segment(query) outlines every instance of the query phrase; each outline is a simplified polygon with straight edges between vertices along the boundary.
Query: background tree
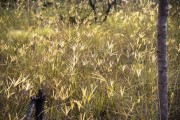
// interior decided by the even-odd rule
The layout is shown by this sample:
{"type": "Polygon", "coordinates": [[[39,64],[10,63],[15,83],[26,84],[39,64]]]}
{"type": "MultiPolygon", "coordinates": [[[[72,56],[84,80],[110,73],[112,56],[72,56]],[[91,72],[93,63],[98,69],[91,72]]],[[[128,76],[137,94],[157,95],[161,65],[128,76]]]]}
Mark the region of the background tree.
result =
{"type": "Polygon", "coordinates": [[[168,103],[167,94],[168,90],[167,83],[167,64],[166,47],[166,31],[167,25],[168,7],[168,0],[159,0],[158,14],[157,29],[157,53],[158,71],[158,119],[161,120],[167,120],[168,116],[168,103]]]}

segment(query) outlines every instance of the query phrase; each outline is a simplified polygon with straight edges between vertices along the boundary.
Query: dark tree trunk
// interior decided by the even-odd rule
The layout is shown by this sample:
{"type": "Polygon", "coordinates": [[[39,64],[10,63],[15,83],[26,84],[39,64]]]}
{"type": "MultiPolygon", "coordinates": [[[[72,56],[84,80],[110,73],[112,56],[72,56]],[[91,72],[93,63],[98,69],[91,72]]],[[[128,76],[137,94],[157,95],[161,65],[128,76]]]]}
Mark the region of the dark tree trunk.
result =
{"type": "Polygon", "coordinates": [[[106,20],[111,8],[112,8],[113,4],[116,8],[116,3],[117,5],[116,0],[111,1],[113,0],[108,0],[108,9],[106,10],[105,17],[103,20],[103,21],[107,21],[106,20]]]}
{"type": "Polygon", "coordinates": [[[159,0],[158,14],[157,29],[157,54],[158,72],[158,119],[161,120],[167,120],[168,118],[168,103],[167,94],[168,90],[167,81],[167,65],[166,48],[166,33],[167,25],[168,7],[168,0],[159,0]]]}
{"type": "Polygon", "coordinates": [[[97,21],[96,8],[96,0],[89,0],[89,4],[91,7],[94,13],[95,23],[97,21]]]}

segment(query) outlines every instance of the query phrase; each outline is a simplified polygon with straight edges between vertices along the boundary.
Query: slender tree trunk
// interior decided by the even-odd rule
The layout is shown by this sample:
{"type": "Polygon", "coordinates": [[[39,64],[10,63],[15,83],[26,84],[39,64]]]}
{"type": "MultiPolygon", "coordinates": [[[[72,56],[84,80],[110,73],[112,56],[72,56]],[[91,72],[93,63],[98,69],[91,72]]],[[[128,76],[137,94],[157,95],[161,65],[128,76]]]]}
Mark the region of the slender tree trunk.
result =
{"type": "Polygon", "coordinates": [[[94,13],[94,17],[96,23],[97,20],[97,16],[96,9],[96,0],[89,0],[89,3],[94,13]]]}
{"type": "Polygon", "coordinates": [[[111,8],[112,8],[113,5],[116,6],[116,0],[111,1],[113,0],[108,0],[108,9],[106,10],[105,17],[103,20],[103,21],[107,21],[106,20],[111,8]]]}
{"type": "Polygon", "coordinates": [[[168,103],[167,94],[168,90],[167,81],[167,65],[166,48],[166,33],[167,25],[168,7],[168,0],[159,0],[158,14],[157,29],[157,54],[158,72],[158,119],[161,120],[167,120],[168,118],[168,103]]]}

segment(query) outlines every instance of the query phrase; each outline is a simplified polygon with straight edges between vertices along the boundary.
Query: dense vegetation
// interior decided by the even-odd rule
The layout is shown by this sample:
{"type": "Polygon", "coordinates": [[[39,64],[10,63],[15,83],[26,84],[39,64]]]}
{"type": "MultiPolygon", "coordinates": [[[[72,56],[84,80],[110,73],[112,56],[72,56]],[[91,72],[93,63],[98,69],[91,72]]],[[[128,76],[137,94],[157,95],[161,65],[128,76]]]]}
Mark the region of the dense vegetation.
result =
{"type": "MultiPolygon", "coordinates": [[[[44,92],[47,94],[47,98],[45,108],[46,119],[53,120],[53,119],[90,120],[121,120],[131,119],[134,120],[153,120],[157,119],[157,77],[156,54],[156,31],[157,5],[152,2],[130,3],[125,5],[119,6],[117,10],[112,9],[106,21],[102,23],[103,13],[103,8],[99,2],[98,7],[98,20],[95,24],[92,11],[87,2],[76,5],[64,2],[60,3],[55,7],[41,8],[37,9],[33,7],[28,9],[26,4],[19,2],[16,8],[0,8],[0,109],[0,119],[7,120],[18,120],[23,118],[26,112],[30,97],[35,94],[39,88],[43,88],[44,92]]],[[[168,21],[168,34],[167,38],[168,60],[169,111],[170,119],[177,120],[180,116],[179,94],[180,74],[180,34],[179,7],[169,5],[170,9],[168,21]]]]}

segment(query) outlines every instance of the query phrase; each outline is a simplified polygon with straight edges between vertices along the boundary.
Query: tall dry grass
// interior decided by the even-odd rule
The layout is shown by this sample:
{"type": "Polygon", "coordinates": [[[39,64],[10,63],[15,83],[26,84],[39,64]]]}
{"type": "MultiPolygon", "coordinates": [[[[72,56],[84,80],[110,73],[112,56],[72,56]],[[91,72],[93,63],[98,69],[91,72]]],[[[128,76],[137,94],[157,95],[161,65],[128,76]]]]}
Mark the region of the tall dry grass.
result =
{"type": "MultiPolygon", "coordinates": [[[[35,13],[34,10],[26,11],[22,5],[16,9],[10,10],[1,9],[0,14],[0,93],[0,119],[19,120],[23,118],[26,112],[27,106],[31,95],[32,97],[41,86],[47,95],[47,99],[45,109],[46,118],[50,120],[59,120],[63,119],[80,120],[98,120],[102,119],[113,120],[124,120],[128,119],[137,120],[152,120],[157,119],[157,83],[156,50],[156,28],[157,6],[150,2],[147,4],[142,4],[134,6],[130,4],[125,7],[121,7],[120,11],[112,11],[108,17],[107,21],[103,23],[102,22],[94,23],[93,18],[93,14],[86,18],[86,22],[81,22],[81,17],[89,14],[90,10],[89,6],[83,7],[81,5],[76,8],[70,7],[72,10],[68,12],[68,7],[63,9],[48,8],[44,10],[39,9],[35,13]],[[77,24],[73,25],[69,24],[68,16],[76,16],[77,24]],[[81,9],[88,10],[83,13],[81,9]],[[63,15],[63,19],[59,18],[63,15]]],[[[168,37],[167,41],[168,55],[169,97],[170,114],[176,116],[175,112],[179,109],[178,104],[173,100],[177,99],[176,95],[179,88],[179,55],[180,51],[179,30],[180,28],[179,23],[170,13],[168,24],[168,37]]],[[[101,15],[99,12],[99,19],[101,19],[101,15]]]]}

